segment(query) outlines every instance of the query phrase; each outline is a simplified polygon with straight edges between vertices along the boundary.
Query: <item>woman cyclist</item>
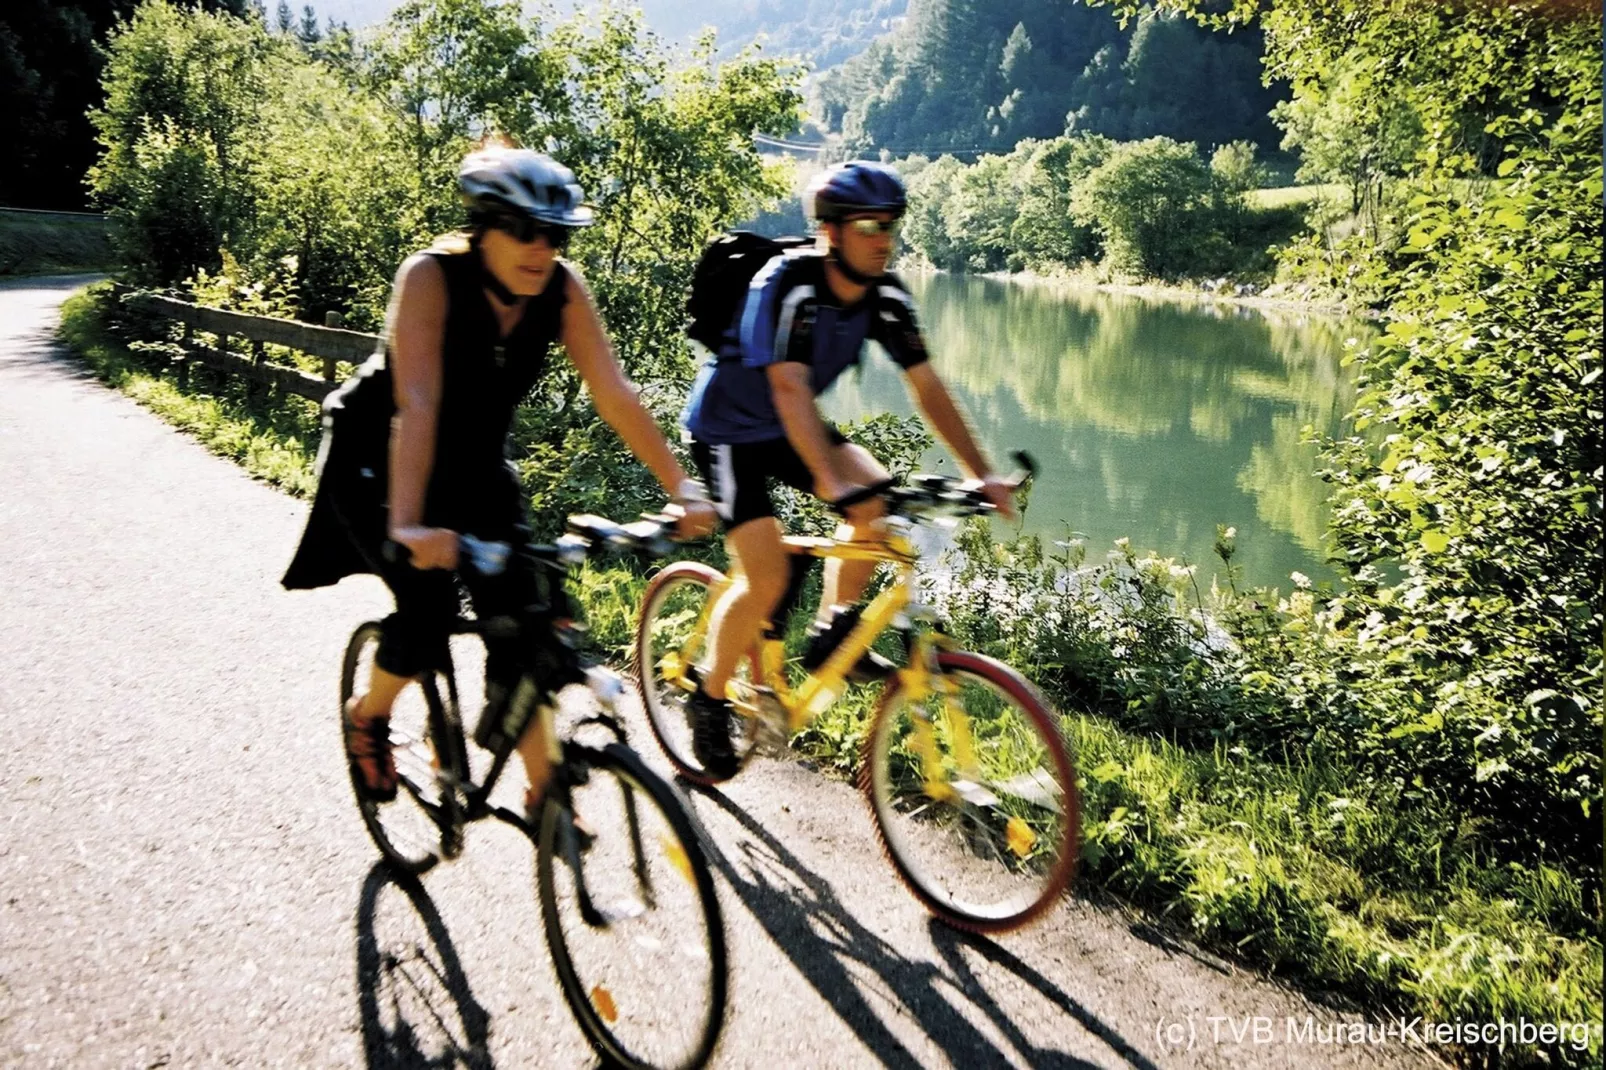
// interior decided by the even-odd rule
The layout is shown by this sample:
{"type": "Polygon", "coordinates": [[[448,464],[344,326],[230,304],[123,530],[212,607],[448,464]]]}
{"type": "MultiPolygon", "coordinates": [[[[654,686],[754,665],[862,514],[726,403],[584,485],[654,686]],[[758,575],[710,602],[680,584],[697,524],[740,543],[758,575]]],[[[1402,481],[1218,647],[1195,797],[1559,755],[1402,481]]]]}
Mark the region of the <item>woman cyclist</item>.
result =
{"type": "MultiPolygon", "coordinates": [[[[396,797],[398,778],[388,736],[393,701],[411,679],[444,662],[449,622],[459,609],[456,582],[460,533],[523,547],[529,542],[520,487],[506,453],[514,412],[544,372],[552,345],[559,342],[593,397],[596,409],[650,469],[682,511],[678,532],[685,538],[711,533],[718,519],[699,483],[688,477],[617,364],[584,279],[561,255],[572,229],[593,223],[573,174],[549,156],[495,145],[472,153],[462,162],[458,181],[469,215],[469,229],[406,259],[396,275],[380,351],[325,402],[317,495],[298,551],[282,582],[289,589],[317,588],[362,571],[380,574],[396,598],[396,611],[385,619],[369,685],[343,710],[348,754],[368,794],[381,801],[396,797]]],[[[556,596],[531,556],[514,551],[504,572],[487,578],[467,569],[460,574],[480,617],[519,614],[556,596]]],[[[490,725],[530,660],[519,641],[486,636],[486,710],[480,723],[490,725]]],[[[546,742],[531,730],[519,744],[534,803],[541,795],[549,772],[546,742]]]]}

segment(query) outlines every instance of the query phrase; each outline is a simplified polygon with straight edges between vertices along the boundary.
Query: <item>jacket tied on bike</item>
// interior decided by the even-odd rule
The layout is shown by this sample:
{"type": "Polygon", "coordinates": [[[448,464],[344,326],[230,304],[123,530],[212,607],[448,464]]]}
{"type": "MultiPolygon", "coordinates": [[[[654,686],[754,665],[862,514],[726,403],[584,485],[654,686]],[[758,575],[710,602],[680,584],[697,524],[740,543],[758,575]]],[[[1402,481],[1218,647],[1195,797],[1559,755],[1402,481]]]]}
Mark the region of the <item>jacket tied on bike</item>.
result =
{"type": "MultiPolygon", "coordinates": [[[[323,402],[323,436],[317,460],[318,487],[301,541],[281,583],[290,590],[331,586],[350,574],[378,574],[396,595],[397,611],[385,619],[377,661],[383,670],[407,678],[445,662],[448,623],[459,610],[457,578],[467,587],[478,616],[527,616],[531,606],[550,612],[562,610],[563,592],[522,549],[529,541],[524,498],[506,449],[515,411],[544,373],[552,346],[560,335],[569,275],[559,261],[544,292],[530,298],[519,321],[505,339],[484,291],[479,255],[472,247],[466,250],[429,249],[445,276],[448,301],[442,341],[442,383],[433,462],[424,500],[422,523],[511,544],[515,549],[504,572],[492,577],[417,568],[384,559],[381,550],[387,537],[389,443],[395,402],[387,344],[323,402]]],[[[487,641],[487,682],[510,685],[522,670],[509,640],[487,641]]]]}

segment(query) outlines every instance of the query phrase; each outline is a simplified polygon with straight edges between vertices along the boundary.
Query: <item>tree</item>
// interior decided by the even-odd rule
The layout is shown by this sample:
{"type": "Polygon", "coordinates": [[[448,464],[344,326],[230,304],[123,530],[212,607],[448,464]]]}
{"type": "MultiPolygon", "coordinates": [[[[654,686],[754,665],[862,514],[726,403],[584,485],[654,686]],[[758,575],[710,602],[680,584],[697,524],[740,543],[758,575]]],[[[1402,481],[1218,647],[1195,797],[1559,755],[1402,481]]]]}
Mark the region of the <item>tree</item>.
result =
{"type": "Polygon", "coordinates": [[[1171,278],[1216,267],[1211,257],[1220,255],[1220,237],[1213,235],[1212,175],[1193,144],[1158,137],[1115,145],[1104,162],[1090,171],[1071,194],[1071,214],[1080,224],[1095,228],[1104,238],[1107,263],[1117,270],[1148,277],[1171,278]]]}
{"type": "Polygon", "coordinates": [[[1384,178],[1403,176],[1413,165],[1425,133],[1409,95],[1378,93],[1363,67],[1352,61],[1340,61],[1339,67],[1320,84],[1303,84],[1291,100],[1279,103],[1271,114],[1285,132],[1281,147],[1302,153],[1297,177],[1302,181],[1339,182],[1349,187],[1352,214],[1367,210],[1375,232],[1384,178]]]}
{"type": "Polygon", "coordinates": [[[1020,186],[1020,205],[1010,238],[1029,263],[1073,266],[1096,257],[1101,250],[1094,228],[1076,221],[1071,212],[1071,193],[1090,171],[1104,162],[1115,143],[1098,136],[1080,136],[1073,138],[1057,138],[1038,143],[1022,143],[1029,151],[1020,186]]]}
{"type": "Polygon", "coordinates": [[[90,115],[104,152],[88,176],[97,202],[106,207],[113,224],[113,238],[134,280],[159,285],[176,284],[199,266],[217,267],[220,248],[250,220],[251,200],[245,165],[255,143],[252,132],[258,120],[269,40],[262,27],[243,19],[175,8],[162,0],[151,0],[112,35],[104,78],[105,104],[90,115]]]}

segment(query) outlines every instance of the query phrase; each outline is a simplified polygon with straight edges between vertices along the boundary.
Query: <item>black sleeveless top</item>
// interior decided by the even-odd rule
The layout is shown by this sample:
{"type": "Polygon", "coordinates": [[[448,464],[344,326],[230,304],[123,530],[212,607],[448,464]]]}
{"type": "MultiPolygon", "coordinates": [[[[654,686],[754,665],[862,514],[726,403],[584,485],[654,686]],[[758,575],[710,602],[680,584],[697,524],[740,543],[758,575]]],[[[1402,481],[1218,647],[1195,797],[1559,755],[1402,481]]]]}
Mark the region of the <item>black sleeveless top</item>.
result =
{"type": "MultiPolygon", "coordinates": [[[[505,338],[484,290],[477,250],[459,253],[429,251],[446,278],[447,308],[442,341],[442,381],[433,464],[425,495],[422,523],[492,538],[510,538],[524,521],[520,484],[505,451],[515,412],[544,372],[552,344],[559,339],[569,275],[560,261],[542,293],[529,299],[519,321],[505,338]]],[[[374,571],[372,560],[385,536],[390,429],[396,409],[388,343],[324,401],[324,436],[318,460],[319,486],[301,543],[282,583],[292,589],[325,586],[353,573],[374,571]]]]}

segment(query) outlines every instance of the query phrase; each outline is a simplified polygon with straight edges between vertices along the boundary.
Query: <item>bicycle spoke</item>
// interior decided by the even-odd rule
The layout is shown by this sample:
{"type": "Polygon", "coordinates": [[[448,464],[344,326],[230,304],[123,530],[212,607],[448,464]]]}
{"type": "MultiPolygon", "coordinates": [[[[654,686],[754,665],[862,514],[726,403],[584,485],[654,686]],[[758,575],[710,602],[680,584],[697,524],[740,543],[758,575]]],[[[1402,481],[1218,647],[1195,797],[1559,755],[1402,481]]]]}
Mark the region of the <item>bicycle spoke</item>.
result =
{"type": "Polygon", "coordinates": [[[874,723],[865,776],[884,845],[905,881],[932,910],[959,925],[1001,930],[1018,924],[1046,908],[1069,877],[1075,846],[1075,800],[1066,796],[1072,776],[1051,715],[1028,704],[1029,690],[1007,684],[1013,675],[997,664],[974,658],[980,671],[956,671],[946,674],[947,688],[915,702],[893,693],[874,723]]]}
{"type": "MultiPolygon", "coordinates": [[[[717,957],[704,895],[690,853],[698,850],[688,825],[680,829],[636,779],[618,764],[593,764],[586,784],[571,787],[573,812],[582,816],[590,834],[567,860],[542,857],[543,911],[560,976],[573,999],[584,1000],[583,1023],[599,1042],[628,1065],[673,1067],[697,1065],[723,1012],[723,929],[719,929],[717,957]],[[586,898],[595,912],[587,919],[586,898]]],[[[559,839],[569,812],[554,803],[543,818],[542,843],[559,839]]]]}

